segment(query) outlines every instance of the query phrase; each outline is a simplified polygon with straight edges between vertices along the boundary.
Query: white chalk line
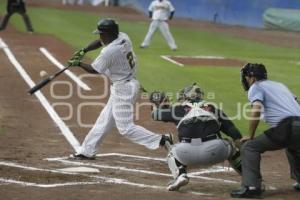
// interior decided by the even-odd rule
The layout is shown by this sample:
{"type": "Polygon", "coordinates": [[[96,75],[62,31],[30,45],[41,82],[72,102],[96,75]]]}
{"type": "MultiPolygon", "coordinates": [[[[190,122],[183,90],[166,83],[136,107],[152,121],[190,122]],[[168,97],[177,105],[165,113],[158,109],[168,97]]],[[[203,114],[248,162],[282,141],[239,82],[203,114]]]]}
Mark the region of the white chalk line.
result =
{"type": "MultiPolygon", "coordinates": [[[[40,47],[39,49],[42,53],[44,55],[57,67],[60,69],[62,69],[66,67],[58,61],[45,47],[40,47]]],[[[82,88],[89,91],[92,89],[72,72],[69,70],[67,70],[63,73],[65,73],[75,82],[82,88]]]]}
{"type": "MultiPolygon", "coordinates": [[[[139,173],[153,175],[159,176],[172,177],[172,175],[170,174],[151,171],[138,169],[133,169],[121,166],[100,165],[88,162],[84,162],[67,160],[66,161],[67,157],[62,157],[58,158],[48,158],[45,160],[52,161],[60,162],[67,165],[87,166],[97,168],[118,170],[119,171],[124,171],[132,173],[139,173]]],[[[236,181],[228,180],[224,179],[214,178],[209,177],[199,176],[201,174],[205,174],[214,172],[226,172],[229,170],[225,168],[224,167],[222,171],[220,168],[216,169],[214,169],[210,168],[208,171],[207,169],[200,171],[202,172],[197,172],[198,174],[189,173],[188,176],[191,178],[206,180],[211,181],[217,181],[234,184],[239,183],[236,181]]],[[[144,159],[151,160],[161,161],[165,162],[165,159],[159,158],[144,157],[140,156],[121,154],[116,153],[113,153],[109,154],[102,154],[105,156],[113,156],[115,155],[127,157],[144,159]]],[[[101,154],[97,154],[97,156],[101,157],[101,154]]]]}
{"type": "MultiPolygon", "coordinates": [[[[78,141],[70,130],[66,125],[61,119],[54,109],[52,107],[48,101],[43,94],[39,91],[38,90],[35,94],[52,119],[57,125],[63,134],[74,149],[76,151],[80,150],[79,149],[80,145],[78,141]]],[[[10,61],[11,62],[22,77],[29,86],[31,88],[36,85],[35,84],[28,74],[17,60],[5,42],[0,37],[0,45],[6,54],[10,61]]]]}
{"type": "Polygon", "coordinates": [[[208,169],[206,169],[196,172],[192,172],[188,174],[196,176],[198,175],[207,174],[215,173],[224,172],[234,172],[234,170],[230,167],[224,168],[226,167],[218,166],[214,166],[208,169]]]}
{"type": "MultiPolygon", "coordinates": [[[[96,157],[105,157],[114,156],[127,157],[135,159],[150,160],[165,162],[166,162],[166,158],[160,158],[150,157],[134,155],[118,153],[106,153],[104,154],[96,154],[96,157]]],[[[45,159],[49,161],[53,161],[65,159],[69,158],[65,156],[65,157],[48,158],[45,159]]]]}
{"type": "Polygon", "coordinates": [[[150,160],[159,161],[166,162],[166,158],[162,158],[148,157],[144,156],[132,155],[128,154],[116,153],[108,153],[104,154],[97,154],[96,157],[100,157],[115,156],[126,157],[145,160],[150,160]]]}
{"type": "MultiPolygon", "coordinates": [[[[78,175],[91,178],[98,179],[98,181],[80,182],[69,182],[63,183],[45,184],[41,184],[16,180],[0,177],[0,182],[11,184],[15,184],[19,185],[36,187],[47,188],[59,187],[68,186],[84,185],[101,184],[115,184],[133,186],[141,188],[146,188],[162,190],[166,191],[166,188],[161,186],[150,185],[139,183],[131,182],[125,179],[114,178],[104,177],[105,176],[90,175],[82,174],[78,173],[64,172],[57,170],[45,169],[33,167],[25,166],[18,164],[10,162],[1,162],[0,160],[0,165],[24,169],[24,170],[37,171],[51,172],[54,173],[70,175],[78,175]]],[[[186,192],[188,193],[196,195],[207,196],[211,196],[212,194],[197,192],[186,192]]]]}
{"type": "MultiPolygon", "coordinates": [[[[104,157],[115,156],[132,158],[138,160],[147,160],[165,162],[166,164],[166,158],[150,157],[135,155],[126,154],[118,153],[105,153],[103,154],[97,154],[96,157],[104,157]]],[[[210,168],[206,169],[196,172],[192,172],[188,174],[194,175],[211,173],[226,172],[233,172],[234,170],[230,167],[217,166],[213,166],[210,168]]],[[[55,158],[46,158],[45,160],[51,161],[55,161],[68,159],[68,157],[57,157],[55,158]]]]}
{"type": "MultiPolygon", "coordinates": [[[[226,59],[225,57],[217,56],[208,56],[202,55],[194,56],[190,56],[176,55],[177,56],[172,56],[172,57],[183,58],[192,58],[207,59],[219,59],[223,60],[221,59],[226,59]]],[[[167,55],[167,57],[171,57],[170,55],[167,55]]]]}
{"type": "Polygon", "coordinates": [[[181,67],[184,67],[184,64],[181,63],[171,58],[171,57],[184,58],[191,58],[206,59],[225,59],[225,57],[217,56],[205,56],[201,55],[197,56],[186,56],[178,55],[174,56],[168,55],[161,55],[161,59],[162,58],[168,61],[181,67]]]}
{"type": "Polygon", "coordinates": [[[300,65],[300,61],[296,62],[298,61],[289,61],[289,63],[293,64],[300,65]]]}
{"type": "Polygon", "coordinates": [[[37,187],[42,188],[50,188],[66,186],[86,185],[99,184],[98,182],[69,182],[63,183],[45,184],[41,184],[30,182],[20,181],[11,179],[7,179],[3,178],[0,177],[0,182],[3,182],[9,184],[15,184],[25,186],[37,187]]]}
{"type": "Polygon", "coordinates": [[[185,65],[172,59],[168,56],[164,55],[161,55],[161,59],[162,58],[168,61],[181,67],[185,67],[183,66],[185,65]]]}

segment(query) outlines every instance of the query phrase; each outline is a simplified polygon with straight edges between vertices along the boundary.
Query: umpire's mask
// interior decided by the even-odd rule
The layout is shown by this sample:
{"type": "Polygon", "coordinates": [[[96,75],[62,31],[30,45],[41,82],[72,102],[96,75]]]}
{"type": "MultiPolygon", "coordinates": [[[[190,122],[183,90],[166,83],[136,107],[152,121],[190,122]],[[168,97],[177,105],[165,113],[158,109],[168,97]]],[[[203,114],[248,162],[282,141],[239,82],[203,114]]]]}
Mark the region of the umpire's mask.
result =
{"type": "Polygon", "coordinates": [[[245,91],[248,91],[250,87],[250,86],[246,79],[246,75],[248,77],[255,77],[257,81],[262,80],[268,79],[267,78],[267,71],[264,65],[263,64],[259,64],[255,63],[254,64],[250,63],[248,63],[242,67],[240,75],[241,75],[241,82],[243,87],[245,91]]]}

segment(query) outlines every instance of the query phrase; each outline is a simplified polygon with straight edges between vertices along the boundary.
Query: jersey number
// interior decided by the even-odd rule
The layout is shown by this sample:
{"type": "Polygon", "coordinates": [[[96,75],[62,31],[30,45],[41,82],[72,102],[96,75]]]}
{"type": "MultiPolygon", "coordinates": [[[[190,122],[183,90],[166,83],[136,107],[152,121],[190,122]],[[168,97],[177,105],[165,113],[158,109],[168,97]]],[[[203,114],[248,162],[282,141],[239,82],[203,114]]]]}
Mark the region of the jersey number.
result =
{"type": "Polygon", "coordinates": [[[135,67],[135,63],[133,53],[131,52],[129,52],[126,56],[128,60],[128,62],[131,68],[134,68],[135,67]]]}

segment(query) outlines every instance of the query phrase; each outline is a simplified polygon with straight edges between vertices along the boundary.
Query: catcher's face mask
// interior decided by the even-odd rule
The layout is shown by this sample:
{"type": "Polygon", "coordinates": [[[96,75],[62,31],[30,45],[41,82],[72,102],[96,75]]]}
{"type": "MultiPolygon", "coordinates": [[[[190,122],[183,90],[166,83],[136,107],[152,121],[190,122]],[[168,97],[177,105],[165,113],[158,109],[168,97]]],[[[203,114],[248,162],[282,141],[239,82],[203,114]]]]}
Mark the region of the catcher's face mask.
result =
{"type": "Polygon", "coordinates": [[[204,93],[199,86],[195,83],[191,86],[185,87],[184,89],[179,92],[180,96],[183,100],[187,100],[193,102],[201,101],[203,98],[204,93]]]}

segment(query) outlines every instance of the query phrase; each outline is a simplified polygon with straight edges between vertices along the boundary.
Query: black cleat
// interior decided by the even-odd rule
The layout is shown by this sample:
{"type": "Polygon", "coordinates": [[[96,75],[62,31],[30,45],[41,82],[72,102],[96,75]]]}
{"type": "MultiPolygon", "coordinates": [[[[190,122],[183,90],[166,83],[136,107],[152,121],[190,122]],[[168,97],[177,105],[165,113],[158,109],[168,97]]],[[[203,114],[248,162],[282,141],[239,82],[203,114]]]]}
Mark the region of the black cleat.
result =
{"type": "Polygon", "coordinates": [[[75,154],[71,154],[69,157],[69,159],[74,160],[95,160],[96,157],[95,156],[89,157],[82,154],[74,153],[75,154]]]}
{"type": "Polygon", "coordinates": [[[231,197],[234,198],[255,198],[260,199],[262,194],[262,190],[260,188],[248,187],[241,187],[240,189],[234,190],[231,192],[231,197]]]}

